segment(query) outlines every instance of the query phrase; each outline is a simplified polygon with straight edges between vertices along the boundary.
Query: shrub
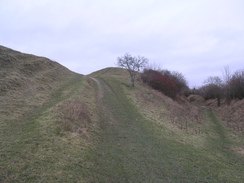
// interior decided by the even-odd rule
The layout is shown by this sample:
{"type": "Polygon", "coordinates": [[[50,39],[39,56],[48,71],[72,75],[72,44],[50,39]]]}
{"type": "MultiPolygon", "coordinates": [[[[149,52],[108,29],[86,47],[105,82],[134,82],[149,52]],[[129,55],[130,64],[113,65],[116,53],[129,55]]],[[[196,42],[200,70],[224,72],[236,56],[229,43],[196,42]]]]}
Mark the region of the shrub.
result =
{"type": "Polygon", "coordinates": [[[163,70],[161,71],[162,75],[163,75],[168,77],[175,82],[181,93],[182,94],[187,90],[189,89],[187,81],[182,73],[177,72],[175,71],[171,72],[167,70],[163,70]]]}
{"type": "Polygon", "coordinates": [[[198,93],[206,99],[212,99],[217,98],[218,100],[218,105],[220,102],[220,98],[225,98],[228,104],[230,103],[230,99],[234,99],[236,98],[240,99],[240,100],[244,98],[244,69],[236,71],[233,75],[231,75],[229,69],[225,67],[224,80],[223,82],[220,77],[216,76],[212,77],[211,75],[207,80],[204,81],[205,85],[204,85],[198,89],[198,93]]]}
{"type": "Polygon", "coordinates": [[[230,84],[229,82],[230,88],[230,94],[232,98],[236,98],[243,99],[244,97],[244,69],[242,70],[236,71],[232,76],[230,80],[230,84]]]}
{"type": "Polygon", "coordinates": [[[207,100],[208,99],[213,99],[218,98],[222,96],[222,88],[217,85],[213,84],[210,84],[202,86],[199,90],[201,95],[207,100]]]}
{"type": "Polygon", "coordinates": [[[150,69],[145,69],[143,73],[141,79],[142,77],[143,82],[146,83],[153,88],[160,91],[166,95],[172,98],[174,100],[179,92],[179,87],[178,87],[176,82],[167,75],[164,75],[158,71],[157,71],[150,69]]]}

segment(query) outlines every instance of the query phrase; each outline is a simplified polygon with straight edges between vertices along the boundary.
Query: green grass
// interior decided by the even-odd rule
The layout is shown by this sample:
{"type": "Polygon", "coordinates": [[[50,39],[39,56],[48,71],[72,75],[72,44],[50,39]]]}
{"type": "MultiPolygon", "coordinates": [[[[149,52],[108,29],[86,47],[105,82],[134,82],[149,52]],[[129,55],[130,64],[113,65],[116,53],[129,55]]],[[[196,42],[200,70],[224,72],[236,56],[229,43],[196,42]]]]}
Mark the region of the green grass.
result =
{"type": "MultiPolygon", "coordinates": [[[[102,84],[104,93],[104,97],[101,105],[105,106],[105,112],[100,114],[102,131],[99,136],[100,138],[97,144],[87,152],[87,159],[93,163],[90,169],[90,173],[87,177],[88,182],[241,182],[243,178],[243,163],[239,157],[228,151],[228,153],[224,152],[222,148],[213,149],[219,144],[219,140],[211,140],[212,146],[208,148],[203,149],[177,142],[172,138],[164,134],[164,128],[145,119],[124,92],[120,82],[107,77],[99,80],[102,84]],[[109,114],[105,113],[110,110],[109,114]]],[[[208,112],[209,118],[209,123],[213,124],[213,129],[217,135],[222,139],[222,135],[223,129],[219,126],[217,120],[212,112],[208,112]]],[[[225,145],[230,144],[225,140],[220,140],[225,145]]]]}
{"type": "Polygon", "coordinates": [[[4,120],[4,129],[1,129],[0,138],[1,147],[0,152],[0,182],[77,182],[81,182],[82,178],[82,173],[80,165],[84,160],[82,155],[85,148],[87,148],[87,144],[85,140],[79,137],[74,136],[70,133],[66,132],[66,135],[61,136],[56,133],[57,127],[55,114],[56,106],[68,99],[77,99],[83,96],[87,93],[86,88],[84,88],[87,84],[83,76],[79,76],[70,81],[55,91],[49,96],[49,100],[43,105],[34,110],[28,112],[23,118],[16,120],[4,120]]]}
{"type": "MultiPolygon", "coordinates": [[[[100,138],[96,145],[88,151],[86,158],[93,164],[89,169],[90,173],[86,175],[87,182],[242,182],[243,163],[237,161],[240,157],[235,156],[231,153],[227,156],[220,156],[216,157],[213,153],[207,151],[213,148],[198,149],[190,145],[182,144],[165,135],[164,130],[161,126],[154,124],[144,118],[130,100],[126,96],[121,86],[121,83],[115,80],[106,78],[107,79],[98,79],[102,84],[104,92],[104,96],[102,104],[110,114],[100,114],[101,120],[101,128],[103,129],[100,134],[100,138]],[[232,159],[228,159],[230,155],[232,159]]],[[[216,123],[213,113],[209,112],[210,119],[210,123],[216,123]]],[[[220,148],[215,151],[221,155],[225,153],[220,148]]],[[[217,130],[220,127],[216,127],[216,133],[222,133],[217,130]]],[[[218,139],[213,145],[219,143],[218,139]]]]}

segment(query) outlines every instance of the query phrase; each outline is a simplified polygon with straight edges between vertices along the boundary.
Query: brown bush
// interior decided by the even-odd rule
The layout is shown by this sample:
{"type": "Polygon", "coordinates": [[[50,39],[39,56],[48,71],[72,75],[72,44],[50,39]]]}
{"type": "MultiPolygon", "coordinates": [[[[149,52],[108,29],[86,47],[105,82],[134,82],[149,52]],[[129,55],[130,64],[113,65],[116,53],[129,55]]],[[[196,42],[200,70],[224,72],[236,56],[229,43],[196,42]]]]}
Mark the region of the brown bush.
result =
{"type": "Polygon", "coordinates": [[[141,77],[144,83],[146,83],[153,88],[160,91],[166,95],[173,99],[176,99],[177,94],[181,93],[180,92],[180,88],[176,81],[177,80],[172,79],[169,75],[165,74],[162,74],[161,72],[150,69],[145,69],[141,77]]]}

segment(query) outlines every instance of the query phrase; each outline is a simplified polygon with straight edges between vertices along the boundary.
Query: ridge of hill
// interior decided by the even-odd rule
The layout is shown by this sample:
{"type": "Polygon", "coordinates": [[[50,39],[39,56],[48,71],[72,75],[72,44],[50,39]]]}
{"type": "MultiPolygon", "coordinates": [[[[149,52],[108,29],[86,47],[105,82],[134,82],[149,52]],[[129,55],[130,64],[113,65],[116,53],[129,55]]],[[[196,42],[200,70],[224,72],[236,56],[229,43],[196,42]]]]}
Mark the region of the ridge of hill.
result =
{"type": "Polygon", "coordinates": [[[16,90],[21,90],[30,87],[30,85],[37,85],[33,87],[35,87],[38,85],[39,88],[35,88],[38,89],[43,90],[52,88],[53,83],[60,83],[60,80],[71,77],[76,74],[72,72],[58,63],[44,57],[40,57],[29,54],[25,54],[2,46],[0,46],[0,71],[1,83],[0,88],[1,94],[11,91],[16,90]]]}
{"type": "Polygon", "coordinates": [[[0,146],[0,182],[239,182],[243,181],[244,160],[240,150],[244,145],[242,135],[228,130],[225,123],[218,118],[213,110],[203,106],[191,103],[185,98],[181,98],[178,102],[174,101],[161,93],[151,89],[138,78],[135,88],[130,86],[130,79],[126,70],[118,68],[106,68],[86,76],[73,73],[59,64],[48,59],[18,52],[0,46],[0,80],[1,84],[0,97],[0,146]]]}

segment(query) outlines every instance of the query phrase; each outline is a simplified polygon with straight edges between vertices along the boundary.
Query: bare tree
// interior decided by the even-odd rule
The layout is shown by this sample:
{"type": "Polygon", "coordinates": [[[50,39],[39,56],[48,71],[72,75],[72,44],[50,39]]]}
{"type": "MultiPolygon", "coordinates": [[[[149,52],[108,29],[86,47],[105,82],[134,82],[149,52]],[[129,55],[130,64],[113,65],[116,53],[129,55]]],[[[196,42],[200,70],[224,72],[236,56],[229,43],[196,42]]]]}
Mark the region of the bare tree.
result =
{"type": "Polygon", "coordinates": [[[220,87],[222,86],[222,81],[220,77],[216,76],[211,76],[207,78],[208,79],[204,81],[204,84],[214,84],[220,87]]]}
{"type": "Polygon", "coordinates": [[[221,78],[217,76],[212,77],[211,75],[209,78],[208,76],[208,79],[204,81],[205,85],[204,86],[200,88],[202,95],[205,99],[217,98],[218,106],[219,108],[221,100],[221,99],[223,96],[223,87],[221,78]]]}
{"type": "Polygon", "coordinates": [[[230,66],[225,66],[223,72],[222,70],[224,82],[225,88],[225,92],[227,103],[228,104],[230,104],[230,100],[231,98],[230,93],[231,95],[230,90],[231,90],[230,86],[231,74],[229,67],[230,66]]]}
{"type": "Polygon", "coordinates": [[[237,70],[232,76],[230,80],[230,86],[231,90],[230,93],[232,98],[239,98],[240,100],[244,98],[244,69],[242,70],[237,70]]]}
{"type": "Polygon", "coordinates": [[[140,56],[134,57],[132,56],[128,53],[127,53],[122,57],[118,57],[117,60],[117,65],[120,67],[127,69],[129,73],[131,78],[131,82],[133,87],[135,86],[135,81],[137,73],[138,72],[143,68],[145,67],[148,62],[148,59],[144,57],[140,56]]]}

